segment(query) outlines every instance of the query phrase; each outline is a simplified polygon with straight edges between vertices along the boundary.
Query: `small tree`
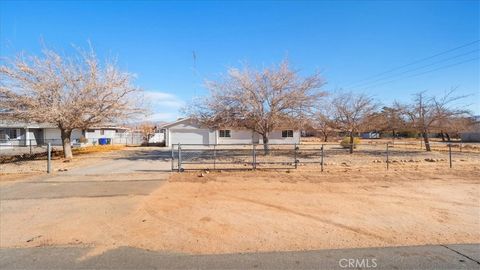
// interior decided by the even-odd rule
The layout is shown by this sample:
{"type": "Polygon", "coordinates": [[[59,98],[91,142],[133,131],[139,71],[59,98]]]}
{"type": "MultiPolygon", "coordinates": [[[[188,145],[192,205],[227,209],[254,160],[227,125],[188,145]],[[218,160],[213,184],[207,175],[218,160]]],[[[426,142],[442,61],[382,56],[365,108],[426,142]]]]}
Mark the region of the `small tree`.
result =
{"type": "Polygon", "coordinates": [[[339,129],[349,134],[350,142],[350,153],[353,153],[354,135],[369,125],[368,121],[375,111],[378,106],[375,102],[373,98],[365,94],[358,94],[349,92],[347,93],[339,93],[332,99],[332,106],[336,124],[339,129]]]}
{"type": "Polygon", "coordinates": [[[246,68],[242,70],[236,69],[230,69],[226,78],[220,81],[210,81],[206,84],[210,91],[210,96],[193,103],[188,109],[188,114],[202,123],[212,127],[234,127],[245,128],[257,133],[262,136],[265,154],[269,154],[269,133],[278,128],[299,128],[304,124],[314,108],[316,103],[324,93],[319,91],[324,82],[317,73],[308,77],[301,77],[298,72],[291,69],[285,60],[278,67],[265,69],[261,71],[246,68]]]}
{"type": "Polygon", "coordinates": [[[320,106],[317,111],[314,115],[311,126],[322,136],[322,140],[326,143],[330,136],[334,135],[337,128],[335,119],[334,112],[330,103],[328,102],[323,102],[320,106]]]}
{"type": "Polygon", "coordinates": [[[403,109],[396,101],[391,107],[386,106],[382,107],[381,111],[372,115],[371,120],[371,124],[377,128],[382,131],[390,131],[392,134],[393,143],[394,143],[398,130],[402,129],[406,127],[406,123],[402,113],[403,109]]]}
{"type": "Polygon", "coordinates": [[[144,122],[139,125],[138,129],[141,133],[144,140],[148,143],[150,138],[153,136],[156,130],[156,128],[153,124],[146,122],[144,122]]]}
{"type": "Polygon", "coordinates": [[[0,77],[1,81],[0,90],[0,107],[5,109],[11,118],[28,122],[49,123],[56,125],[60,130],[65,158],[72,158],[71,143],[71,134],[74,129],[84,129],[98,124],[115,122],[144,111],[138,105],[140,89],[132,85],[132,75],[119,70],[115,63],[107,62],[102,66],[93,51],[82,52],[70,57],[62,56],[52,50],[44,49],[42,57],[21,55],[13,59],[6,60],[0,67],[0,77]]]}
{"type": "Polygon", "coordinates": [[[467,114],[468,111],[460,107],[454,105],[455,102],[461,99],[465,98],[465,96],[454,96],[456,89],[453,88],[441,96],[427,96],[425,91],[416,93],[411,104],[404,105],[404,112],[409,118],[411,127],[418,131],[422,135],[425,145],[426,151],[431,151],[430,141],[428,135],[432,128],[439,128],[439,124],[447,122],[448,119],[467,114]]]}

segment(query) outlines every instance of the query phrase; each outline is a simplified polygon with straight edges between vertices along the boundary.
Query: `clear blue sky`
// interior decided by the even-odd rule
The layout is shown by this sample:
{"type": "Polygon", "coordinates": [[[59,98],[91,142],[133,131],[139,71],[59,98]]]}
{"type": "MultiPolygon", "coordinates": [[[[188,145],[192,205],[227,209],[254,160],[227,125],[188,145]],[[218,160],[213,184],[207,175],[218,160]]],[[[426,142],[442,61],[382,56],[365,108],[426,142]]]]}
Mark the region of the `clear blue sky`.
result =
{"type": "Polygon", "coordinates": [[[328,83],[323,89],[332,90],[339,88],[370,93],[387,104],[394,99],[406,102],[415,91],[429,90],[431,94],[437,94],[456,86],[460,94],[475,94],[468,101],[475,112],[480,115],[478,42],[387,74],[366,81],[364,86],[356,83],[388,70],[480,39],[480,1],[369,1],[243,2],[194,2],[128,1],[106,2],[89,1],[15,2],[1,1],[0,6],[0,48],[2,57],[11,57],[22,51],[38,54],[42,40],[53,49],[69,52],[72,44],[85,47],[89,39],[100,57],[116,56],[123,68],[138,75],[137,84],[146,90],[158,94],[150,94],[156,109],[154,117],[160,120],[174,120],[178,115],[178,108],[195,96],[205,94],[203,80],[215,78],[229,67],[240,66],[244,61],[259,68],[277,63],[286,57],[305,75],[320,70],[328,83]],[[196,54],[195,69],[192,52],[196,54]]]}

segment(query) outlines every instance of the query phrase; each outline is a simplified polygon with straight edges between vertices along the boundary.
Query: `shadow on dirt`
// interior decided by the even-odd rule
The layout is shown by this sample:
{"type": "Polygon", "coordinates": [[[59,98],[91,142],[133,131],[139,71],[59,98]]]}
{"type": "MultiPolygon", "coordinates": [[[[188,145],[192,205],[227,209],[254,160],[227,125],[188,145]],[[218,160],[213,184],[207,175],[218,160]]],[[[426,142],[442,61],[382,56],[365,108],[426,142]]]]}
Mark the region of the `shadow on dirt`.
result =
{"type": "Polygon", "coordinates": [[[155,147],[155,150],[152,146],[152,149],[144,150],[137,150],[133,151],[127,155],[125,156],[120,156],[115,158],[115,160],[129,160],[133,161],[150,160],[159,160],[170,161],[171,157],[171,150],[167,148],[159,148],[155,147]]]}

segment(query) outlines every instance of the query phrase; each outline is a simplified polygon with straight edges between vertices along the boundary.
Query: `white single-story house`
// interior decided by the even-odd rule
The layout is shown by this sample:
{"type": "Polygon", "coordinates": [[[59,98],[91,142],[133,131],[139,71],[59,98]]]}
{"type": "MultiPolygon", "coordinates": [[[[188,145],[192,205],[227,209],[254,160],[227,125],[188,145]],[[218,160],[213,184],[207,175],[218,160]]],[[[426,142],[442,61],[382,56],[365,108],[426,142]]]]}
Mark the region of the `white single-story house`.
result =
{"type": "Polygon", "coordinates": [[[480,116],[478,116],[475,118],[477,122],[476,123],[468,132],[462,132],[460,133],[461,141],[464,142],[480,142],[480,116]]]}
{"type": "Polygon", "coordinates": [[[148,143],[157,144],[164,143],[165,139],[165,129],[155,129],[154,133],[148,138],[148,143]]]}
{"type": "Polygon", "coordinates": [[[371,132],[364,132],[360,134],[360,137],[363,139],[380,139],[380,137],[381,137],[379,132],[373,131],[369,131],[371,132]]]}
{"type": "MultiPolygon", "coordinates": [[[[32,145],[41,145],[49,142],[55,145],[61,145],[61,134],[60,129],[51,124],[45,123],[26,123],[10,121],[0,121],[0,143],[2,146],[17,145],[23,146],[32,145]]],[[[114,140],[122,142],[121,138],[128,138],[128,128],[111,126],[99,126],[84,130],[76,129],[72,131],[71,138],[72,144],[79,143],[82,141],[86,141],[88,143],[96,144],[100,138],[110,139],[113,144],[114,140]]]]}
{"type": "MultiPolygon", "coordinates": [[[[250,130],[234,128],[210,129],[211,128],[201,126],[190,118],[184,118],[162,126],[165,131],[165,144],[168,148],[176,144],[201,144],[205,145],[212,144],[263,144],[262,136],[257,133],[250,130]]],[[[269,144],[296,144],[300,143],[300,131],[298,130],[285,128],[274,131],[269,134],[269,144]]]]}

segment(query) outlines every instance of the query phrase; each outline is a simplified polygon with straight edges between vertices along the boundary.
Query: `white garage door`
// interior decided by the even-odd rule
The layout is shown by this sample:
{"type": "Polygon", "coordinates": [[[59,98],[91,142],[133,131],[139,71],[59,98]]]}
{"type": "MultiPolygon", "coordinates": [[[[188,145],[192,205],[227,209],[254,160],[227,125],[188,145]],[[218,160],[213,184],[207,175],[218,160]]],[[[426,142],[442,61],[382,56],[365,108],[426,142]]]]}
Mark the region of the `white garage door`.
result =
{"type": "Polygon", "coordinates": [[[170,137],[171,135],[171,143],[174,144],[209,144],[209,130],[207,129],[196,129],[194,130],[171,130],[170,137]]]}

